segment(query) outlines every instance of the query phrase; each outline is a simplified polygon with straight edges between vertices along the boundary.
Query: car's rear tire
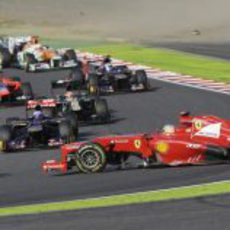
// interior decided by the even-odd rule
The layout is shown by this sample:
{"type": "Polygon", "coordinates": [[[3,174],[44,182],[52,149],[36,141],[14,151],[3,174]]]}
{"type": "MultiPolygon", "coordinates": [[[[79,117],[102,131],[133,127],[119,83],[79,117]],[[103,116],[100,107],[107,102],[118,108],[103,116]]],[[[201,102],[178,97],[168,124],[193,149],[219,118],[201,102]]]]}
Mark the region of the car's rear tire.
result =
{"type": "Polygon", "coordinates": [[[60,136],[64,142],[65,144],[70,143],[76,140],[76,136],[75,138],[73,127],[72,129],[70,122],[66,121],[61,121],[63,122],[60,122],[58,127],[60,136]]]}
{"type": "Polygon", "coordinates": [[[100,118],[102,122],[108,122],[110,119],[110,115],[107,102],[105,99],[101,99],[99,98],[100,99],[95,99],[95,109],[96,115],[100,118]]]}
{"type": "Polygon", "coordinates": [[[144,88],[144,90],[150,89],[149,88],[149,84],[146,72],[144,71],[146,70],[137,70],[135,74],[136,74],[137,79],[137,83],[140,84],[142,84],[144,88]]]}
{"type": "Polygon", "coordinates": [[[83,72],[82,73],[81,69],[77,68],[74,68],[70,73],[70,78],[73,79],[73,83],[71,83],[71,86],[73,87],[71,87],[73,90],[78,89],[80,88],[80,90],[85,83],[85,80],[83,72]]]}
{"type": "Polygon", "coordinates": [[[77,58],[76,53],[73,49],[69,49],[68,51],[67,49],[64,55],[64,58],[67,60],[73,60],[77,62],[77,58]]]}
{"type": "Polygon", "coordinates": [[[9,50],[3,47],[0,47],[0,66],[5,67],[6,67],[10,66],[11,62],[11,55],[9,51],[7,51],[9,50]]]}
{"type": "Polygon", "coordinates": [[[88,85],[87,85],[89,93],[92,95],[98,95],[99,93],[99,81],[98,76],[94,74],[90,74],[88,78],[88,85]]]}
{"type": "Polygon", "coordinates": [[[7,125],[1,125],[0,128],[0,152],[4,152],[7,151],[7,141],[8,143],[11,139],[12,134],[11,130],[11,126],[6,124],[7,125]]]}
{"type": "Polygon", "coordinates": [[[106,159],[105,152],[101,146],[97,144],[93,143],[89,143],[84,145],[78,150],[78,152],[76,156],[76,164],[79,170],[84,173],[92,173],[99,172],[103,171],[106,165],[107,161],[106,159]]]}
{"type": "Polygon", "coordinates": [[[9,141],[11,138],[11,126],[6,124],[7,125],[1,125],[0,128],[0,140],[7,141],[9,141]]]}
{"type": "Polygon", "coordinates": [[[66,120],[67,120],[69,121],[74,133],[75,139],[77,139],[79,134],[79,129],[78,118],[76,113],[67,113],[65,116],[66,120]]]}

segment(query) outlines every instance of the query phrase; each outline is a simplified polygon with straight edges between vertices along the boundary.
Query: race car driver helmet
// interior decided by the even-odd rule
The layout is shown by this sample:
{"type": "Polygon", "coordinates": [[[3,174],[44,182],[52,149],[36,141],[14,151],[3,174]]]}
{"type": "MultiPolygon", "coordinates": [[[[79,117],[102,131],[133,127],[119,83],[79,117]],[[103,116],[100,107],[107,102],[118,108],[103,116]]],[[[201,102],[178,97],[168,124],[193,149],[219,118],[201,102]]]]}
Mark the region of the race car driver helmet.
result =
{"type": "Polygon", "coordinates": [[[190,116],[191,115],[190,111],[182,111],[181,113],[180,111],[180,116],[185,117],[186,116],[190,116]]]}
{"type": "Polygon", "coordinates": [[[35,109],[33,113],[33,120],[34,124],[40,124],[40,123],[44,118],[44,116],[41,105],[36,105],[35,109]]]}
{"type": "Polygon", "coordinates": [[[38,44],[39,37],[37,36],[31,35],[33,36],[29,36],[29,39],[28,39],[31,44],[38,44]]]}
{"type": "Polygon", "coordinates": [[[42,109],[41,105],[36,105],[35,110],[36,111],[41,111],[42,109]]]}
{"type": "Polygon", "coordinates": [[[72,90],[73,86],[72,88],[71,84],[68,84],[66,88],[66,92],[70,92],[71,91],[72,93],[73,88],[72,90]]]}
{"type": "Polygon", "coordinates": [[[167,134],[171,134],[175,133],[175,126],[170,124],[168,125],[163,126],[162,131],[162,133],[167,134]]]}
{"type": "Polygon", "coordinates": [[[103,64],[106,64],[111,63],[112,59],[111,61],[111,56],[110,55],[106,55],[103,60],[103,64]]]}

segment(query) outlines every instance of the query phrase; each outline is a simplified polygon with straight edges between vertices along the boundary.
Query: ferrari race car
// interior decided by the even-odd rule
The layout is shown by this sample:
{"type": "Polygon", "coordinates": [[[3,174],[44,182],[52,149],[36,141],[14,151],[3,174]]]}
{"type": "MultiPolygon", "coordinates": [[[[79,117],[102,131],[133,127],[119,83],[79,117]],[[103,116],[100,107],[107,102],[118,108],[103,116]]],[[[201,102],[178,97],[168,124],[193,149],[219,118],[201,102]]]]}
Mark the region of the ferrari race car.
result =
{"type": "Polygon", "coordinates": [[[167,125],[159,132],[148,134],[115,135],[95,138],[89,142],[77,142],[64,145],[61,148],[61,158],[60,162],[53,160],[49,160],[42,164],[42,169],[46,172],[52,170],[59,170],[64,173],[76,166],[79,171],[85,173],[89,173],[102,171],[107,164],[114,165],[123,165],[131,155],[136,156],[142,160],[145,166],[158,165],[168,165],[172,166],[185,165],[192,165],[225,162],[230,162],[230,121],[214,116],[191,116],[187,113],[183,113],[180,118],[180,123],[178,127],[167,125]]]}
{"type": "Polygon", "coordinates": [[[6,120],[5,124],[0,125],[0,151],[5,152],[28,149],[28,148],[51,147],[59,146],[65,143],[69,143],[72,141],[76,140],[78,133],[78,126],[72,126],[70,121],[70,117],[53,119],[45,116],[42,120],[39,120],[34,118],[20,119],[22,118],[13,117],[6,120]]]}
{"type": "Polygon", "coordinates": [[[76,93],[72,92],[67,92],[65,96],[57,96],[53,98],[46,98],[30,100],[26,103],[27,116],[30,117],[34,110],[37,105],[40,105],[47,116],[54,118],[66,117],[71,113],[71,122],[73,125],[79,121],[80,122],[91,124],[97,124],[106,123],[110,121],[110,113],[108,107],[107,101],[105,99],[98,97],[88,95],[86,91],[77,91],[76,93]]]}
{"type": "Polygon", "coordinates": [[[3,67],[8,66],[12,66],[24,69],[29,72],[33,72],[52,69],[66,68],[70,68],[75,67],[78,65],[77,57],[75,51],[72,49],[60,49],[56,50],[49,47],[40,43],[37,36],[29,36],[25,37],[10,37],[2,38],[0,42],[0,63],[3,67]]]}
{"type": "Polygon", "coordinates": [[[31,85],[29,82],[21,82],[19,77],[0,77],[0,105],[7,103],[21,103],[33,98],[33,93],[31,85]]]}

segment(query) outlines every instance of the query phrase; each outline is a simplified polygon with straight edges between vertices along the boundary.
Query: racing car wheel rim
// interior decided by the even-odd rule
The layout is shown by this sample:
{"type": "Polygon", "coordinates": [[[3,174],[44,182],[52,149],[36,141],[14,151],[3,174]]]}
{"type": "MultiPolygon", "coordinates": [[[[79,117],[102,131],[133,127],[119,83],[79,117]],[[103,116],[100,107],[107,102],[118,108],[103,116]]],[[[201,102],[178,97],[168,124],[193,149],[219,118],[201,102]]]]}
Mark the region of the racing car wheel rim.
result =
{"type": "Polygon", "coordinates": [[[100,160],[97,153],[93,150],[89,149],[87,150],[85,150],[83,154],[82,152],[81,158],[82,164],[88,168],[93,168],[97,166],[100,162],[100,160]]]}

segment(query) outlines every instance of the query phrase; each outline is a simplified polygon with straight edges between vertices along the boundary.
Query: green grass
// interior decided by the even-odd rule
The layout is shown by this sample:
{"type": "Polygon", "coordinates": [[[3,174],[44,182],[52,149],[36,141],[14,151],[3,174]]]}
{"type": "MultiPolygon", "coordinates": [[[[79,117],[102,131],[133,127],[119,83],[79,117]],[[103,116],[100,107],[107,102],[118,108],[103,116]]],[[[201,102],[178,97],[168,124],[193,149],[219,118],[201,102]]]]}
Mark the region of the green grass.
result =
{"type": "Polygon", "coordinates": [[[92,208],[107,207],[125,205],[138,204],[152,202],[156,202],[170,200],[174,200],[207,196],[225,194],[230,194],[230,180],[224,181],[198,185],[175,188],[152,191],[141,192],[129,194],[116,195],[104,197],[86,199],[69,201],[65,202],[47,203],[43,204],[27,205],[12,207],[6,207],[0,208],[0,216],[9,216],[20,215],[33,214],[46,213],[58,211],[83,210],[82,209],[92,208]]]}
{"type": "Polygon", "coordinates": [[[207,79],[212,79],[216,81],[220,81],[230,83],[230,62],[222,60],[209,58],[202,56],[189,54],[181,52],[173,51],[164,49],[148,48],[143,47],[135,45],[127,44],[107,44],[103,45],[95,46],[84,48],[82,49],[99,54],[110,54],[114,57],[127,61],[130,61],[134,63],[147,65],[148,66],[176,72],[183,74],[190,75],[207,79]]]}

